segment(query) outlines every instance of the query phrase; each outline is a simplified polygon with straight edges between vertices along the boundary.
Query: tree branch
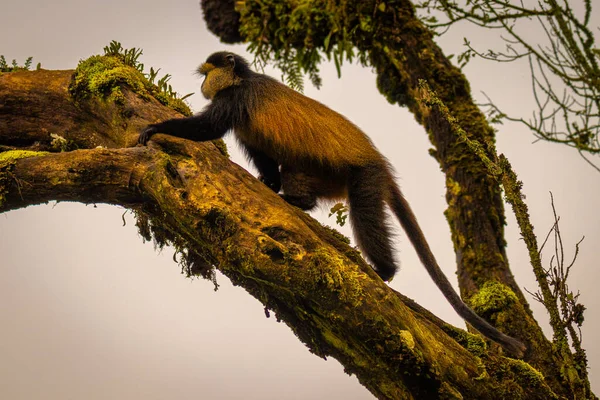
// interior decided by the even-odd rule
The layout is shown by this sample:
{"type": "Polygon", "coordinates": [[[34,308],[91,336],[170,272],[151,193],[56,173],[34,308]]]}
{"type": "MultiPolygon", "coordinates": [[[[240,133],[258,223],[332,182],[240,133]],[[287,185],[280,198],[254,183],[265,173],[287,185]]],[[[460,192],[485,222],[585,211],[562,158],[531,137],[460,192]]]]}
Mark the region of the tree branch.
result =
{"type": "MultiPolygon", "coordinates": [[[[150,147],[104,148],[46,154],[26,153],[16,150],[0,152],[0,212],[52,200],[112,203],[135,209],[163,222],[164,228],[178,233],[195,253],[202,254],[222,272],[276,313],[317,356],[334,356],[373,393],[381,399],[456,397],[487,399],[495,398],[499,390],[533,399],[556,398],[544,382],[527,364],[486,352],[476,338],[442,323],[386,286],[358,254],[308,215],[286,203],[239,166],[232,163],[211,143],[199,143],[156,135],[150,147]],[[470,347],[471,353],[462,347],[448,333],[470,347]]],[[[66,90],[70,72],[17,72],[0,76],[0,104],[6,104],[6,92],[11,100],[11,113],[0,113],[0,145],[18,147],[14,138],[23,134],[14,127],[25,126],[40,143],[23,142],[23,148],[47,146],[44,132],[67,126],[66,136],[83,144],[103,140],[107,143],[132,143],[138,128],[155,118],[142,117],[171,113],[153,100],[143,101],[131,92],[125,91],[125,104],[119,105],[97,98],[74,105],[66,90]],[[35,97],[39,109],[21,107],[35,97]],[[65,107],[52,108],[56,101],[65,107]]]]}

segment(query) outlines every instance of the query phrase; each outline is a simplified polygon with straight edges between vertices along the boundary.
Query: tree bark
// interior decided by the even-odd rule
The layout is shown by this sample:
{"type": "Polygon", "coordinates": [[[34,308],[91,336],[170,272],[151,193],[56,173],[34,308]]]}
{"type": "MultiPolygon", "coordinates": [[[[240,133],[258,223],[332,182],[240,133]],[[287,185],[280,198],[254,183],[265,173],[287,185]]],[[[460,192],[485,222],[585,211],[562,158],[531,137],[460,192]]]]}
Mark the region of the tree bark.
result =
{"type": "Polygon", "coordinates": [[[289,205],[240,167],[229,161],[212,143],[197,143],[157,134],[147,147],[133,147],[139,130],[148,123],[176,115],[153,99],[144,100],[125,88],[123,105],[95,97],[75,102],[67,90],[72,71],[36,71],[0,74],[0,198],[0,212],[54,200],[118,204],[146,214],[164,229],[177,235],[188,249],[214,265],[236,284],[242,286],[287,324],[312,352],[321,357],[333,356],[379,399],[465,398],[494,399],[500,394],[506,398],[557,399],[538,373],[525,363],[485,350],[478,338],[445,324],[383,283],[358,254],[334,234],[300,210],[289,205]],[[56,153],[22,151],[53,149],[50,133],[56,133],[76,144],[79,150],[56,153]]]}

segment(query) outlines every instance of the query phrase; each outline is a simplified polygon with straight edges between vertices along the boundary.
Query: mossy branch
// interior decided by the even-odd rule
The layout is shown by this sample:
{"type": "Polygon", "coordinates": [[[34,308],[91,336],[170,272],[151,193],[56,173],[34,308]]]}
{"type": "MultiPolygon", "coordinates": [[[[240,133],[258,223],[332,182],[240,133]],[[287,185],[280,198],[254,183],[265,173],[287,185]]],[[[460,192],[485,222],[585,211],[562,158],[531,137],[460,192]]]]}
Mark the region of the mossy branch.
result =
{"type": "Polygon", "coordinates": [[[564,364],[561,370],[568,371],[563,377],[570,385],[573,391],[586,393],[586,399],[591,393],[587,376],[585,356],[578,340],[573,342],[576,346],[576,352],[575,357],[571,352],[567,338],[567,329],[570,325],[560,315],[568,315],[569,311],[559,309],[559,302],[566,308],[568,300],[566,291],[564,294],[565,298],[561,301],[561,290],[551,290],[551,286],[566,286],[566,275],[550,282],[548,271],[543,268],[541,260],[541,248],[539,248],[522,190],[522,185],[507,158],[502,154],[498,156],[494,145],[490,143],[483,144],[474,139],[463,129],[444,103],[429,87],[427,83],[423,80],[418,83],[422,93],[422,101],[429,107],[437,109],[448,123],[455,134],[466,144],[470,151],[477,155],[488,169],[488,173],[501,183],[505,193],[505,199],[512,207],[523,239],[529,252],[530,262],[541,292],[537,298],[544,305],[550,316],[550,324],[553,330],[555,351],[564,364]]]}
{"type": "MultiPolygon", "coordinates": [[[[540,377],[532,384],[532,374],[524,375],[510,360],[478,346],[475,355],[447,334],[451,330],[430,314],[384,284],[369,266],[345,243],[306,214],[286,203],[247,172],[223,156],[213,145],[156,135],[148,147],[135,147],[134,143],[140,128],[157,118],[169,117],[175,113],[152,99],[145,100],[121,85],[125,102],[116,105],[109,97],[91,97],[74,105],[68,91],[72,71],[23,71],[1,75],[0,101],[12,104],[10,124],[0,124],[0,145],[20,146],[13,138],[35,123],[38,131],[53,130],[59,120],[65,136],[81,144],[78,150],[15,159],[9,168],[0,167],[0,192],[4,198],[0,212],[53,200],[111,203],[142,211],[159,219],[137,219],[144,238],[156,240],[160,244],[173,238],[172,231],[180,235],[199,257],[199,266],[216,266],[237,285],[242,286],[285,322],[313,353],[322,357],[333,356],[343,364],[347,372],[356,374],[362,384],[381,399],[428,398],[465,398],[494,399],[499,390],[510,398],[549,399],[558,398],[540,377]],[[118,141],[105,140],[113,148],[96,148],[95,139],[122,136],[118,141]],[[28,107],[31,101],[47,107],[28,107]],[[46,110],[42,114],[31,110],[46,110]]],[[[23,148],[29,148],[31,143],[23,141],[23,148]]]]}
{"type": "MultiPolygon", "coordinates": [[[[584,316],[585,306],[579,302],[579,293],[575,293],[570,290],[568,283],[568,279],[571,268],[574,266],[579,254],[580,245],[584,238],[575,244],[575,251],[572,259],[568,264],[565,260],[565,251],[559,224],[560,219],[557,214],[553,194],[550,192],[551,203],[553,212],[554,222],[540,248],[541,254],[551,236],[553,236],[554,244],[554,252],[549,262],[549,266],[545,269],[552,292],[552,296],[555,303],[559,305],[560,315],[563,326],[568,332],[574,352],[575,366],[585,385],[588,392],[590,391],[588,379],[588,365],[586,353],[582,346],[582,338],[581,327],[584,321],[584,316]]],[[[543,298],[540,292],[532,293],[533,297],[543,304],[543,298]]]]}

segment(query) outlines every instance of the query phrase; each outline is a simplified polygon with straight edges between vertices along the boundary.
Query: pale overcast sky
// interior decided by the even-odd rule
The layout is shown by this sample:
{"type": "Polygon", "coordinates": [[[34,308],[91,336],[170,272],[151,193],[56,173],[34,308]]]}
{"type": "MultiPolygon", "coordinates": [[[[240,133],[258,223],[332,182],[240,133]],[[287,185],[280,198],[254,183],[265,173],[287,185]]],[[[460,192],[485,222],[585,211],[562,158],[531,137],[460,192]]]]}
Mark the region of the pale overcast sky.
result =
{"type": "MultiPolygon", "coordinates": [[[[185,279],[172,259],[171,249],[158,253],[137,235],[133,219],[127,214],[124,228],[121,219],[124,209],[103,205],[96,207],[63,202],[0,214],[0,397],[8,399],[311,399],[370,399],[374,398],[334,360],[324,361],[310,354],[285,325],[266,318],[259,302],[219,274],[220,291],[214,292],[210,282],[185,279]]],[[[172,87],[180,93],[197,92],[189,99],[197,112],[206,104],[199,92],[199,79],[192,72],[211,52],[227,49],[244,54],[244,46],[224,46],[206,30],[197,0],[157,1],[152,0],[86,1],[76,0],[38,1],[5,1],[0,11],[0,55],[23,62],[30,55],[46,69],[73,69],[79,60],[100,52],[112,40],[143,49],[142,63],[172,74],[172,87]]],[[[593,388],[600,390],[600,345],[595,337],[600,325],[598,246],[600,239],[600,174],[588,166],[575,152],[563,146],[533,141],[533,137],[521,125],[499,125],[498,150],[509,158],[523,183],[537,237],[544,237],[553,222],[548,192],[553,192],[569,257],[577,241],[585,235],[577,265],[571,275],[570,288],[581,291],[581,300],[587,308],[582,340],[588,352],[593,388]]],[[[338,80],[333,65],[322,65],[324,86],[319,92],[307,84],[306,94],[339,111],[361,127],[395,166],[401,184],[442,267],[454,282],[455,259],[445,218],[444,179],[437,163],[426,153],[431,146],[424,131],[407,111],[391,105],[376,91],[373,71],[357,66],[343,66],[343,78],[338,80]]],[[[527,66],[474,62],[465,69],[476,97],[484,91],[508,111],[529,114],[532,104],[527,66]]],[[[451,323],[464,326],[426,274],[400,228],[397,238],[402,268],[391,285],[451,323]]],[[[524,243],[519,238],[512,213],[508,210],[508,254],[513,272],[522,288],[536,290],[524,243]]],[[[460,51],[464,33],[456,31],[440,42],[447,54],[460,51]]],[[[546,312],[527,295],[539,321],[549,334],[546,312]]],[[[471,41],[483,46],[497,38],[477,33],[471,41]]],[[[330,225],[335,224],[322,212],[315,215],[330,225]]],[[[233,160],[248,167],[237,151],[233,160]]],[[[280,74],[268,68],[266,72],[279,78],[280,74]]]]}

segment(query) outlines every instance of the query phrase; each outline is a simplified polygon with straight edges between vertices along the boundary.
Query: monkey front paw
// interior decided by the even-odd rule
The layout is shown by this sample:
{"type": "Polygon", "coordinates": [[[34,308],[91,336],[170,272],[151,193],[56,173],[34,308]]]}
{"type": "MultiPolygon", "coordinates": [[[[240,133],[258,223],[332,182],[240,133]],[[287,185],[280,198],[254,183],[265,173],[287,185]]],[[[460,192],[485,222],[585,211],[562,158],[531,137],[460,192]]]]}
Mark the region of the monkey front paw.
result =
{"type": "Polygon", "coordinates": [[[151,136],[157,133],[157,129],[153,126],[152,125],[148,125],[147,127],[142,130],[138,138],[138,143],[144,145],[146,145],[151,136]]]}
{"type": "Polygon", "coordinates": [[[261,175],[259,175],[258,179],[276,193],[280,193],[279,192],[281,188],[281,182],[267,178],[261,175]]]}

